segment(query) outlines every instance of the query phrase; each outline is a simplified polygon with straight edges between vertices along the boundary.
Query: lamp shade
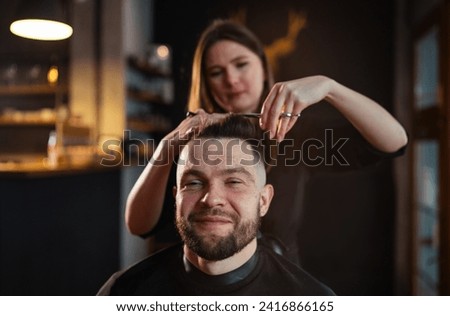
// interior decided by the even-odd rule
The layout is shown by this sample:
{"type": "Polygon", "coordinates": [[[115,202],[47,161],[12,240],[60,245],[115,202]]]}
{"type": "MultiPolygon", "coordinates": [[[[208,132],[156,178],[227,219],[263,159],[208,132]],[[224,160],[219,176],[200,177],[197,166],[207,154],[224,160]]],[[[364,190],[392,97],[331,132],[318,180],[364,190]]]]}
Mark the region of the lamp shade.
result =
{"type": "Polygon", "coordinates": [[[68,38],[72,35],[73,31],[72,27],[68,24],[66,4],[63,0],[48,0],[30,1],[22,0],[19,4],[14,20],[10,26],[10,31],[14,34],[26,38],[38,40],[60,40],[68,38]]]}

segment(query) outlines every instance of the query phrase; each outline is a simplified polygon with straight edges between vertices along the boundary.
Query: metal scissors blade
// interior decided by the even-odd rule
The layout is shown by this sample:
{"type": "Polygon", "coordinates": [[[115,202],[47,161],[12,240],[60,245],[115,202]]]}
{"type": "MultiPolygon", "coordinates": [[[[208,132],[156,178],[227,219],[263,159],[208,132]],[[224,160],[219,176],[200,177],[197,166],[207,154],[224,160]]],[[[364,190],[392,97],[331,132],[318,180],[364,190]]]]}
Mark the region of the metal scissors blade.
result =
{"type": "MultiPolygon", "coordinates": [[[[261,113],[233,113],[233,115],[237,115],[250,118],[259,118],[261,117],[261,113]]],[[[291,117],[300,117],[300,113],[298,114],[293,114],[289,112],[283,112],[280,114],[280,118],[286,117],[290,118],[291,117]]],[[[187,117],[196,115],[196,113],[194,112],[189,111],[186,115],[187,117]]]]}
{"type": "MultiPolygon", "coordinates": [[[[260,113],[236,113],[233,115],[239,115],[245,117],[259,118],[263,115],[260,113]]],[[[293,114],[289,112],[281,112],[279,118],[283,118],[285,117],[289,118],[294,117],[300,117],[301,114],[293,114]]]]}
{"type": "MultiPolygon", "coordinates": [[[[233,115],[237,115],[245,117],[254,118],[259,118],[261,117],[261,113],[233,113],[233,115]]],[[[189,111],[186,114],[187,117],[191,116],[195,116],[197,113],[189,111]]]]}
{"type": "Polygon", "coordinates": [[[233,115],[237,115],[245,117],[254,118],[259,118],[261,117],[261,113],[236,113],[233,115]]]}

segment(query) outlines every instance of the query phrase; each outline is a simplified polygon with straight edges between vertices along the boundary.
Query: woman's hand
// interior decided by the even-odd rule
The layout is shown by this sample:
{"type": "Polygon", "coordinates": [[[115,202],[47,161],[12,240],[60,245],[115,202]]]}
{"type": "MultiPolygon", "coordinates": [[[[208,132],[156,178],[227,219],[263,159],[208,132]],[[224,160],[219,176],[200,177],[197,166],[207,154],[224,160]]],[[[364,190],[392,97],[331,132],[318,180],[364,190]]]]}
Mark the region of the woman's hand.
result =
{"type": "Polygon", "coordinates": [[[305,108],[322,100],[329,94],[333,80],[324,76],[312,76],[290,81],[276,83],[272,88],[262,106],[260,124],[263,129],[269,131],[271,138],[277,138],[278,141],[282,141],[289,130],[293,127],[301,113],[305,108]],[[280,115],[283,113],[291,113],[287,115],[280,115]]]}
{"type": "Polygon", "coordinates": [[[373,147],[384,152],[394,152],[405,146],[408,140],[406,132],[400,123],[385,109],[375,101],[324,76],[313,76],[275,84],[263,104],[260,123],[262,128],[270,131],[271,139],[276,137],[278,141],[282,141],[287,133],[293,126],[298,119],[298,115],[307,107],[324,99],[340,112],[359,132],[373,147]],[[290,115],[280,115],[284,112],[290,115]]]}
{"type": "Polygon", "coordinates": [[[163,141],[167,144],[173,146],[175,155],[179,153],[179,151],[184,144],[191,138],[192,134],[198,135],[202,130],[206,127],[223,119],[230,114],[222,113],[215,113],[211,114],[207,113],[202,109],[199,109],[198,111],[190,115],[181,122],[174,130],[164,137],[163,141]]]}

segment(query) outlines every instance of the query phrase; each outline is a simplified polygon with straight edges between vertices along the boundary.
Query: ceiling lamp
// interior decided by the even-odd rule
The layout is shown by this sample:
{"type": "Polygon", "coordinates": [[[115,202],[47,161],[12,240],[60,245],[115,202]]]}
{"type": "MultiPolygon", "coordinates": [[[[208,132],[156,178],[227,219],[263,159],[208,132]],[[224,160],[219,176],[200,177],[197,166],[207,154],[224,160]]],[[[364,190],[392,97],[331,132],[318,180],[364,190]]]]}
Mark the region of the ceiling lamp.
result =
{"type": "Polygon", "coordinates": [[[67,39],[72,35],[73,31],[72,27],[68,24],[66,8],[64,1],[60,0],[50,0],[30,1],[22,0],[18,7],[17,13],[15,17],[15,21],[10,24],[10,31],[14,34],[18,36],[30,39],[51,41],[67,39]]]}

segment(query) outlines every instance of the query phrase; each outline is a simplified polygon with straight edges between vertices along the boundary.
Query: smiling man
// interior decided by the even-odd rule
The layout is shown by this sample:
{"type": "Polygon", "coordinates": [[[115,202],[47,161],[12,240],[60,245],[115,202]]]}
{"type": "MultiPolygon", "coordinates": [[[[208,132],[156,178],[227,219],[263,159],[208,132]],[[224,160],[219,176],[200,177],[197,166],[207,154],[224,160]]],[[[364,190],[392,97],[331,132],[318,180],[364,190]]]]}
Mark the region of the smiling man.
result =
{"type": "Polygon", "coordinates": [[[191,139],[181,151],[177,168],[177,183],[174,193],[176,201],[176,226],[184,243],[163,250],[147,258],[128,269],[114,274],[99,291],[98,295],[297,295],[334,295],[332,291],[300,268],[274,252],[270,248],[258,243],[257,237],[261,218],[266,214],[274,193],[271,185],[266,183],[266,176],[261,132],[257,126],[247,119],[231,115],[221,122],[208,126],[195,139],[191,139]]]}

